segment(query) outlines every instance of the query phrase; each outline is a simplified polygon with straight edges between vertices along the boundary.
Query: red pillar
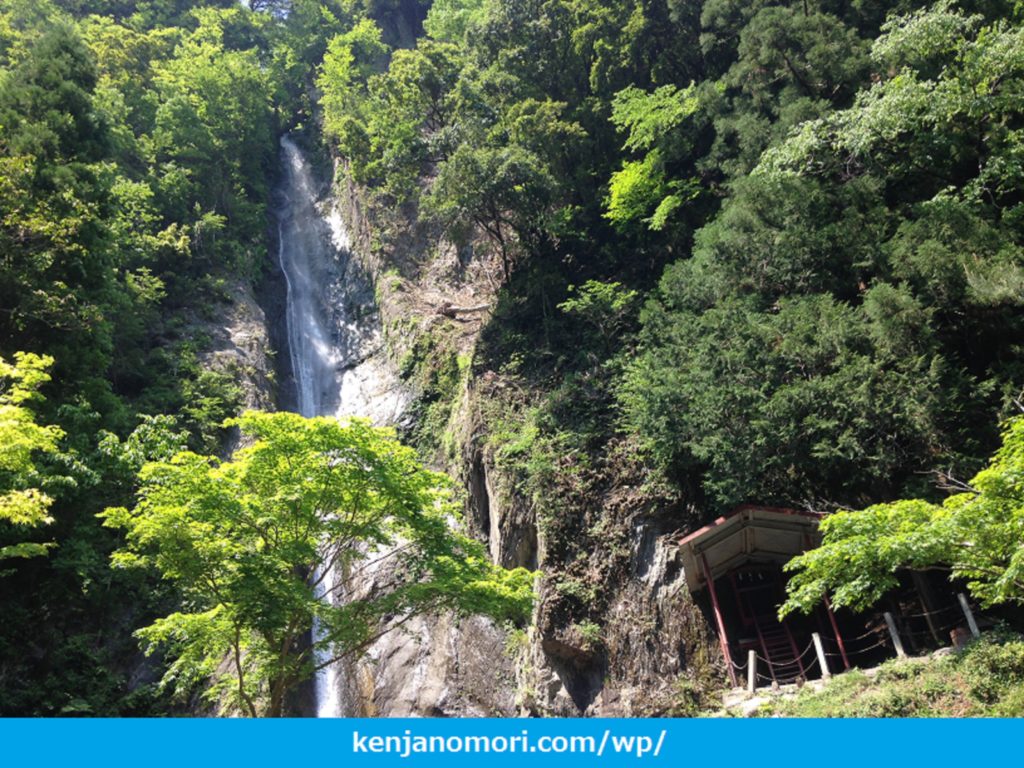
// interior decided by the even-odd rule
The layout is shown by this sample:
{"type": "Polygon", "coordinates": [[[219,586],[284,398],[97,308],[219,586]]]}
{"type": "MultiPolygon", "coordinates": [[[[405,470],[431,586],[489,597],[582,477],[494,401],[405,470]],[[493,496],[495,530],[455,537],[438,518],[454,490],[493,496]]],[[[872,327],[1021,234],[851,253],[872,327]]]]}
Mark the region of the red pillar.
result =
{"type": "Polygon", "coordinates": [[[830,602],[826,594],[824,598],[824,602],[831,625],[837,641],[843,663],[846,670],[850,670],[850,664],[847,655],[844,642],[842,638],[833,612],[831,608],[830,602]]]}
{"type": "Polygon", "coordinates": [[[718,627],[720,647],[724,657],[731,682],[734,688],[738,685],[735,671],[730,654],[727,634],[710,568],[708,566],[705,554],[701,552],[701,559],[704,575],[710,591],[713,609],[718,627]]]}

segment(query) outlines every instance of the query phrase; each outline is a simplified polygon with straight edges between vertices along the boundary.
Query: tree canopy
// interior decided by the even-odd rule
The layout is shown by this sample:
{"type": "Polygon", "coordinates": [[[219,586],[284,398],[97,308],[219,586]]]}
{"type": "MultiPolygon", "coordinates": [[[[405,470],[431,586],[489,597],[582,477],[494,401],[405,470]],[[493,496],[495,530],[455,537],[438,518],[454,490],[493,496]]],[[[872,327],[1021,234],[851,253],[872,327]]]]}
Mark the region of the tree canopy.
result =
{"type": "Polygon", "coordinates": [[[103,512],[104,525],[125,529],[126,545],[112,555],[115,567],[151,567],[181,588],[184,607],[137,632],[150,651],[163,646],[174,658],[163,679],[181,695],[212,678],[205,694],[212,701],[228,701],[244,715],[281,716],[288,693],[320,667],[363,650],[380,632],[422,612],[449,609],[521,622],[528,615],[532,597],[532,575],[523,569],[507,571],[489,564],[482,546],[449,527],[458,510],[449,478],[421,467],[414,450],[398,443],[392,430],[372,427],[366,420],[307,419],[294,414],[248,412],[229,422],[254,441],[225,461],[185,451],[142,467],[137,502],[133,508],[113,508],[103,512]],[[388,560],[388,579],[367,595],[357,585],[388,560]],[[218,672],[226,657],[231,660],[231,675],[218,672]],[[311,645],[304,642],[317,621],[319,629],[311,645]]]}
{"type": "Polygon", "coordinates": [[[1005,424],[1002,445],[985,468],[960,491],[939,504],[913,498],[874,506],[858,511],[844,510],[825,517],[821,523],[823,545],[793,559],[785,568],[793,573],[788,584],[788,598],[780,612],[810,611],[828,596],[834,606],[860,610],[871,606],[897,584],[897,574],[903,569],[947,568],[951,577],[965,579],[970,590],[983,606],[1024,603],[1024,417],[1018,416],[1005,424]]]}
{"type": "MultiPolygon", "coordinates": [[[[37,460],[40,455],[56,453],[63,431],[57,427],[38,424],[29,406],[31,400],[39,398],[38,389],[50,379],[47,370],[53,359],[31,354],[18,353],[12,365],[0,357],[0,523],[19,532],[54,522],[48,514],[53,498],[39,487],[42,479],[37,460]]],[[[22,541],[4,544],[0,539],[0,559],[43,555],[53,544],[22,541]]]]}
{"type": "Polygon", "coordinates": [[[0,598],[6,618],[0,634],[4,681],[0,701],[3,714],[150,713],[157,699],[151,686],[133,686],[122,662],[138,651],[130,633],[110,628],[142,619],[169,597],[165,588],[143,576],[111,572],[108,557],[118,535],[101,527],[94,515],[108,505],[125,504],[132,495],[136,469],[120,453],[141,448],[132,430],[150,431],[173,413],[194,449],[218,450],[225,434],[219,423],[237,412],[239,392],[232,375],[202,363],[210,342],[204,324],[224,309],[233,286],[258,279],[267,250],[268,173],[275,165],[279,110],[301,109],[282,85],[287,45],[278,22],[226,0],[133,2],[13,0],[0,7],[0,357],[16,369],[45,359],[53,380],[45,382],[45,397],[5,405],[4,438],[19,466],[2,470],[2,491],[32,501],[33,517],[53,520],[36,528],[2,522],[2,545],[28,555],[49,546],[49,557],[5,559],[0,598]],[[48,450],[59,433],[59,451],[48,450]],[[37,445],[27,454],[14,448],[37,445]]]}
{"type": "MultiPolygon", "coordinates": [[[[719,508],[749,500],[829,506],[926,491],[923,473],[940,465],[966,475],[978,469],[979,446],[993,443],[995,434],[968,416],[1006,407],[1020,380],[1020,363],[1008,351],[1020,334],[1022,230],[1019,226],[1015,128],[1020,106],[1012,98],[1023,74],[1014,63],[1022,50],[1020,26],[1003,19],[991,23],[942,3],[930,9],[888,19],[871,49],[857,43],[857,72],[874,65],[877,81],[857,91],[839,88],[825,69],[813,69],[825,83],[802,82],[797,64],[789,71],[799,89],[820,88],[845,107],[807,121],[769,148],[749,174],[735,179],[719,213],[696,233],[691,257],[669,266],[644,312],[640,357],[630,366],[620,392],[626,418],[667,473],[677,478],[700,476],[702,494],[719,508]]],[[[746,28],[739,44],[741,58],[749,41],[746,28]]],[[[764,23],[767,10],[758,12],[751,25],[764,23]]]]}

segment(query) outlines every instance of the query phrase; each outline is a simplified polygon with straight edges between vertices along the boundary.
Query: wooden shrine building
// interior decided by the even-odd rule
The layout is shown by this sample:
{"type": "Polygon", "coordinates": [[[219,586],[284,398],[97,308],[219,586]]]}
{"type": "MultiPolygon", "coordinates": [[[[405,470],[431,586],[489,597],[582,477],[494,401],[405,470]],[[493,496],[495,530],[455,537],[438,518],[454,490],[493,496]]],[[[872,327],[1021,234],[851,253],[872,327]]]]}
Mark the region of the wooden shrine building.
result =
{"type": "Polygon", "coordinates": [[[679,542],[687,586],[713,615],[722,652],[733,684],[737,682],[736,671],[746,659],[750,650],[755,651],[771,681],[781,683],[821,676],[811,641],[811,632],[818,632],[845,668],[849,666],[840,625],[827,603],[809,616],[793,615],[780,622],[777,613],[785,594],[784,563],[820,543],[818,513],[751,505],[745,505],[686,536],[679,542]]]}

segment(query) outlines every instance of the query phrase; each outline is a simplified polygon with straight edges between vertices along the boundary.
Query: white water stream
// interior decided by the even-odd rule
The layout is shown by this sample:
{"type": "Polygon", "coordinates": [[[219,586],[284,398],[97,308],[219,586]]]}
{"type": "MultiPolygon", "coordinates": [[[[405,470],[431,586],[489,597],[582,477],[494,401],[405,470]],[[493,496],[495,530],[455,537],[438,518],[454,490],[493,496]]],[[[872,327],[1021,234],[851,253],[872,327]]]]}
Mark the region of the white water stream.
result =
{"type": "MultiPolygon", "coordinates": [[[[296,410],[306,417],[364,415],[379,423],[394,422],[407,401],[393,374],[376,354],[380,346],[378,324],[373,310],[372,287],[368,279],[356,271],[349,257],[350,240],[340,214],[334,209],[324,210],[310,165],[302,151],[289,136],[281,138],[283,173],[275,213],[278,223],[280,266],[287,282],[286,321],[289,351],[296,392],[296,410]]],[[[332,664],[319,671],[315,680],[316,711],[319,717],[343,716],[341,665],[332,664]]],[[[318,586],[320,595],[333,593],[337,576],[330,571],[318,586]]],[[[318,652],[318,664],[329,658],[328,650],[318,652]]],[[[314,626],[314,637],[318,637],[319,627],[314,626]]]]}

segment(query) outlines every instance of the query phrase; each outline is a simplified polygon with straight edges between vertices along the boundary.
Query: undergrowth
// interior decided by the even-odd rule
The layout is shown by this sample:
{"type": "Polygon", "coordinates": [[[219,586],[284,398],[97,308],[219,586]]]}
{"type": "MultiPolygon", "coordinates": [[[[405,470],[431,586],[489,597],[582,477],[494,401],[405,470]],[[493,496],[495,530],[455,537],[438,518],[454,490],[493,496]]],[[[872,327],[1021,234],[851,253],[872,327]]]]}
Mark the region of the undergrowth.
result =
{"type": "Polygon", "coordinates": [[[896,659],[886,662],[872,676],[856,669],[834,677],[820,692],[806,688],[793,698],[774,701],[758,710],[757,715],[764,717],[1019,717],[1024,716],[1024,636],[997,630],[986,635],[961,652],[938,658],[896,659]]]}

